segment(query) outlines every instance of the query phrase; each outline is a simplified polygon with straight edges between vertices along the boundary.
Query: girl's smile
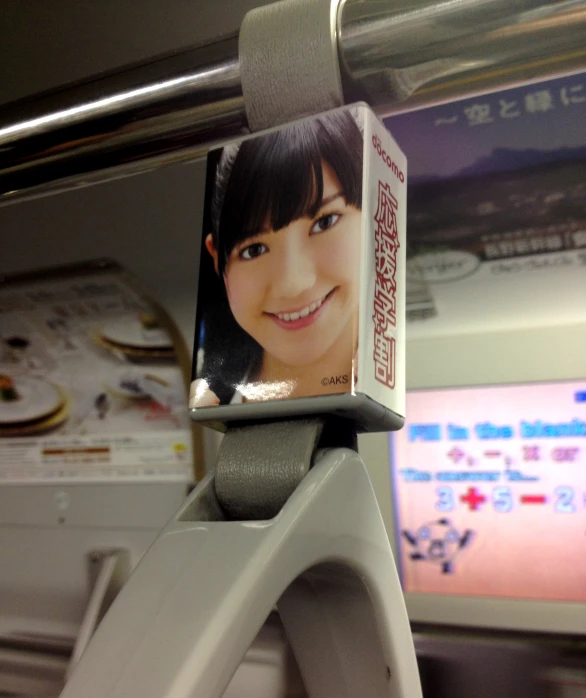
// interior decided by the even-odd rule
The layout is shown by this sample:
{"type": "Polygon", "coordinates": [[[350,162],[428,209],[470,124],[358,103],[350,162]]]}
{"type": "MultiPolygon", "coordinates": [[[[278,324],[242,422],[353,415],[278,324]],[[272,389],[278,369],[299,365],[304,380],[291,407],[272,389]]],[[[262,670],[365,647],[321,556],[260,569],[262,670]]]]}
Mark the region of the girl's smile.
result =
{"type": "Polygon", "coordinates": [[[298,310],[290,310],[286,312],[271,312],[265,311],[271,318],[275,322],[281,327],[287,330],[295,330],[302,329],[310,325],[318,319],[324,306],[329,300],[335,292],[336,287],[322,298],[298,310]]]}

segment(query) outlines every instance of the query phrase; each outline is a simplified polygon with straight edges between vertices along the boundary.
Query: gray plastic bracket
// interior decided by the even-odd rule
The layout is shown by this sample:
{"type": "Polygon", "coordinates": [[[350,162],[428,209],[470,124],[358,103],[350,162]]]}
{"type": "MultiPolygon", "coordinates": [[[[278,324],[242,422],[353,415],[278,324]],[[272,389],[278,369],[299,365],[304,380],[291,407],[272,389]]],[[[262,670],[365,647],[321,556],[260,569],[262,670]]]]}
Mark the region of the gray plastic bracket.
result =
{"type": "Polygon", "coordinates": [[[356,451],[345,449],[318,450],[313,466],[275,518],[265,521],[225,521],[219,509],[213,473],[203,480],[146,553],[94,635],[60,698],[220,698],[266,618],[277,604],[310,698],[422,698],[412,636],[396,567],[377,501],[365,468],[356,451]]]}
{"type": "Polygon", "coordinates": [[[344,103],[337,46],[337,13],[339,0],[283,0],[252,10],[246,15],[241,26],[239,38],[239,54],[241,77],[246,113],[251,131],[258,131],[340,106],[344,103]]]}
{"type": "Polygon", "coordinates": [[[91,585],[91,593],[77,637],[66,673],[66,677],[70,676],[84,652],[91,637],[105,613],[130,575],[130,563],[128,551],[121,549],[94,550],[89,556],[91,585]]]}

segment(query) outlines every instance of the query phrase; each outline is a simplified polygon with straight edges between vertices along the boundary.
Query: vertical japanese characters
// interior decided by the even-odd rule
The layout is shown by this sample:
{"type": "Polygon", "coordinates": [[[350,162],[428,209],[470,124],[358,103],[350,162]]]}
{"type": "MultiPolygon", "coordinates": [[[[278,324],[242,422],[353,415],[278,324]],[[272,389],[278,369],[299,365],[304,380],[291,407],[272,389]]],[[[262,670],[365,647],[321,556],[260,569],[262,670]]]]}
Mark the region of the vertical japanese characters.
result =
{"type": "Polygon", "coordinates": [[[392,333],[396,326],[396,274],[399,243],[397,224],[398,202],[391,192],[389,184],[379,181],[377,210],[375,216],[375,262],[376,274],[373,310],[374,332],[374,346],[373,357],[376,380],[392,389],[395,385],[396,340],[392,333]]]}

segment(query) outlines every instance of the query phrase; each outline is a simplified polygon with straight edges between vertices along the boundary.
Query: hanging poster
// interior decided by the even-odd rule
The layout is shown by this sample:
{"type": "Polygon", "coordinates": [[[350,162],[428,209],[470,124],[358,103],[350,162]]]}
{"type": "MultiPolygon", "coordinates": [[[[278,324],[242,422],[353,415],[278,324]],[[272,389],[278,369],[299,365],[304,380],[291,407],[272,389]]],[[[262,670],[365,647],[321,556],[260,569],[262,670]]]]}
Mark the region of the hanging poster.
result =
{"type": "Polygon", "coordinates": [[[412,339],[436,331],[474,331],[511,324],[582,322],[586,317],[585,304],[567,302],[582,295],[586,282],[586,74],[576,74],[391,117],[384,122],[409,158],[408,216],[407,311],[412,339]]]}
{"type": "Polygon", "coordinates": [[[192,434],[188,415],[184,366],[187,354],[171,321],[162,310],[139,289],[129,275],[114,263],[102,261],[89,264],[9,277],[0,281],[0,484],[25,482],[140,480],[190,481],[193,477],[192,434]]]}

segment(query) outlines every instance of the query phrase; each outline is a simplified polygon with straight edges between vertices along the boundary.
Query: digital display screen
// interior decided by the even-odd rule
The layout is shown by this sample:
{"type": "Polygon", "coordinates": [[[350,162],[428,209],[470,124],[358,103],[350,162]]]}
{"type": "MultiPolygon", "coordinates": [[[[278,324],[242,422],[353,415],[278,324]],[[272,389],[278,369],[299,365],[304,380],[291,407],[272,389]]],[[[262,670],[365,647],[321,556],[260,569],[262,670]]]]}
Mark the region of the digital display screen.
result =
{"type": "Polygon", "coordinates": [[[586,602],[586,395],[586,381],[412,391],[407,392],[407,418],[404,429],[390,436],[394,499],[400,567],[404,592],[575,602],[586,602]]]}

